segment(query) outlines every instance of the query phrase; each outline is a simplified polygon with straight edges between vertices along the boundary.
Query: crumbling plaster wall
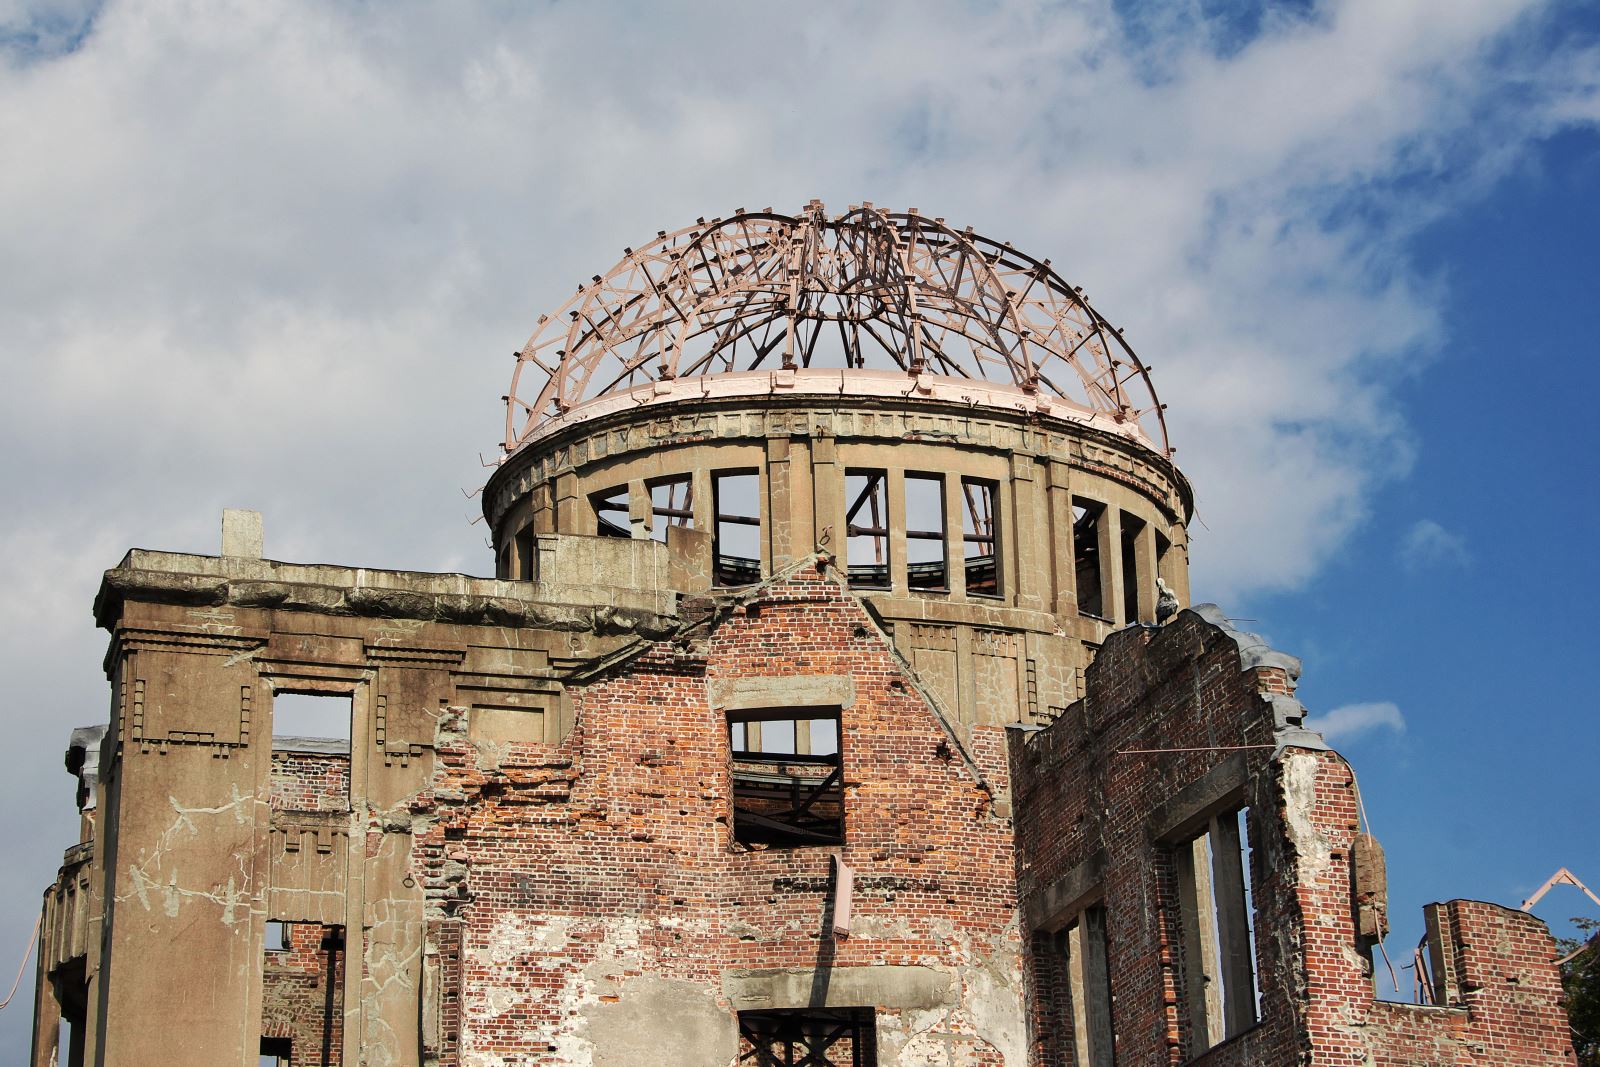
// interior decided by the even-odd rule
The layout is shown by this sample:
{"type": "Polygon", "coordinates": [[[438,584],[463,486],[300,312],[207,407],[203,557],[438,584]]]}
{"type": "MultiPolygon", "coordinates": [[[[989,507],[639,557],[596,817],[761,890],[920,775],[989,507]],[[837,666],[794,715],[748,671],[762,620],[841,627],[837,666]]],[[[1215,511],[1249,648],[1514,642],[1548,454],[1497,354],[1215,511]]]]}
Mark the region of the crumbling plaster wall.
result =
{"type": "MultiPolygon", "coordinates": [[[[1092,902],[1105,907],[1118,1062],[1224,1065],[1354,1062],[1365,1064],[1565,1064],[1571,1057],[1549,933],[1536,918],[1492,905],[1463,901],[1429,906],[1429,921],[1452,951],[1452,971],[1472,971],[1438,1009],[1375,1001],[1369,959],[1358,948],[1352,879],[1359,804],[1350,766],[1301,726],[1303,710],[1292,696],[1300,663],[1231,626],[1211,605],[1181,613],[1165,627],[1124,629],[1109,640],[1090,669],[1087,696],[1047,729],[1013,737],[1021,909],[1029,935],[1056,930],[1092,902]],[[1204,1053],[1185,1009],[1184,950],[1173,847],[1203,828],[1206,817],[1248,804],[1260,1022],[1204,1053]]],[[[1061,997],[1038,962],[1043,941],[1030,936],[1031,1018],[1037,1062],[1072,1054],[1073,1035],[1061,997]]]]}
{"type": "Polygon", "coordinates": [[[490,748],[472,741],[469,712],[445,723],[439,740],[440,770],[424,808],[432,825],[418,850],[441,986],[459,968],[460,1015],[436,1021],[438,1063],[633,1064],[647,1047],[654,1062],[703,1066],[734,1062],[737,1010],[818,1005],[876,1007],[881,1064],[1022,1065],[1026,1060],[1009,820],[1001,813],[1008,783],[1001,734],[968,752],[921,692],[881,631],[834,577],[809,564],[719,607],[675,638],[651,643],[574,693],[575,729],[560,745],[522,743],[490,748]],[[728,741],[723,709],[742,687],[748,699],[841,699],[846,825],[844,847],[749,850],[732,842],[728,741]],[[854,914],[847,940],[828,935],[831,851],[855,870],[854,914]]]}
{"type": "MultiPolygon", "coordinates": [[[[481,708],[511,736],[559,737],[571,721],[559,697],[562,673],[606,655],[638,633],[668,632],[675,598],[657,589],[607,589],[609,572],[666,574],[662,546],[623,544],[565,570],[570,582],[506,583],[451,576],[290,565],[255,559],[134,552],[105,577],[96,611],[113,638],[106,662],[113,689],[112,718],[99,767],[101,798],[92,871],[105,938],[86,955],[90,999],[86,1063],[204,1064],[253,1062],[264,1019],[264,923],[272,918],[345,928],[351,979],[339,1005],[343,1060],[379,1066],[417,1064],[423,954],[423,890],[412,872],[413,799],[431,783],[438,718],[446,707],[481,708]],[[271,711],[274,692],[328,693],[351,698],[350,754],[338,771],[291,785],[280,772],[275,806],[271,711]],[[334,802],[348,774],[349,803],[334,802]]],[[[294,757],[275,761],[286,772],[294,757]]]]}

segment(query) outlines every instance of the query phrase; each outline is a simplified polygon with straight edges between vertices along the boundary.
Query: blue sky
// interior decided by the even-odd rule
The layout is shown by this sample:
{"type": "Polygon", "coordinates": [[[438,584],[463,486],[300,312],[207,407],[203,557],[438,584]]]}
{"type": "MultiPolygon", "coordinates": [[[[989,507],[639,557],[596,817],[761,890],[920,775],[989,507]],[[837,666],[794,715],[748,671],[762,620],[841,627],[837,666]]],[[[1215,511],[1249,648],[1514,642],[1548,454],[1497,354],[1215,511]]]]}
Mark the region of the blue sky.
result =
{"type": "MultiPolygon", "coordinates": [[[[1592,3],[1485,0],[841,4],[794,20],[744,5],[451,7],[274,2],[82,4],[0,0],[0,359],[0,477],[13,505],[0,519],[0,669],[11,683],[0,789],[11,861],[0,873],[0,971],[12,966],[75,822],[60,754],[71,726],[104,720],[103,641],[88,613],[100,573],[131,546],[214,552],[222,506],[260,507],[273,557],[484,573],[491,563],[468,499],[499,436],[510,357],[538,316],[649,233],[740,206],[913,205],[1053,260],[1150,362],[1201,510],[1193,541],[1194,588],[1307,661],[1302,696],[1357,766],[1372,824],[1388,850],[1398,963],[1410,954],[1424,901],[1461,895],[1515,904],[1559,865],[1600,885],[1592,766],[1600,738],[1585,678],[1597,508],[1587,407],[1595,395],[1597,181],[1600,171],[1600,13],[1592,3]]],[[[22,1045],[26,1008],[0,1012],[0,1045],[22,1045]]],[[[1559,891],[1539,911],[1556,919],[1585,910],[1575,892],[1559,891]]]]}

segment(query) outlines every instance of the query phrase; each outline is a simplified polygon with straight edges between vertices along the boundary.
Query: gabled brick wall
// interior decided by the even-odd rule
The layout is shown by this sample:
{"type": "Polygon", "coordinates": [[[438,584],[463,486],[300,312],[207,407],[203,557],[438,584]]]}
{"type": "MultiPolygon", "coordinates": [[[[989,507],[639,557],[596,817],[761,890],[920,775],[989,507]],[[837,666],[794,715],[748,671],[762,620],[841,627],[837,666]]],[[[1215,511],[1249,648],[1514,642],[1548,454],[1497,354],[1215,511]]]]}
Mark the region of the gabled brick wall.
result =
{"type": "MultiPolygon", "coordinates": [[[[829,575],[809,566],[755,591],[736,610],[676,639],[653,643],[573,693],[576,727],[562,745],[514,744],[491,751],[472,743],[460,718],[441,737],[439,774],[417,809],[434,823],[417,848],[437,946],[459,936],[459,1009],[438,1021],[440,1062],[588,1063],[596,1048],[627,1049],[610,1018],[634,1020],[640,1055],[666,1040],[648,1006],[656,999],[703,1044],[702,1063],[730,1062],[736,1010],[769,1006],[739,992],[804,982],[801,1003],[860,995],[877,1007],[880,1045],[972,1065],[1019,1063],[1024,1051],[1011,829],[995,803],[1007,780],[1002,729],[974,726],[971,765],[864,609],[829,575]],[[729,749],[724,713],[712,704],[719,686],[848,678],[853,692],[841,715],[846,840],[842,848],[748,849],[732,840],[729,749]],[[854,911],[848,939],[829,938],[832,852],[855,871],[854,911]],[[915,1011],[896,1002],[932,998],[915,1011]]],[[[453,951],[441,946],[437,967],[447,977],[453,951]]]]}

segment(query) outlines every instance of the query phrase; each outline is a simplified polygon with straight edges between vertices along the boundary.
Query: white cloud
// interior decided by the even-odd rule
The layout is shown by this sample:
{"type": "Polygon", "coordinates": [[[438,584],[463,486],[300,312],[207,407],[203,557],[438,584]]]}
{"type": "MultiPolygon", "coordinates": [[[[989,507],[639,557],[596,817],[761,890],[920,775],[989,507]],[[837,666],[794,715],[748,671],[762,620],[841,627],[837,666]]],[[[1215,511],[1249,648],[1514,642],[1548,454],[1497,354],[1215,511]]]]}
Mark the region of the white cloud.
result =
{"type": "MultiPolygon", "coordinates": [[[[104,5],[0,0],[0,321],[6,388],[0,391],[0,466],[8,492],[0,576],[49,619],[47,642],[17,609],[0,615],[0,670],[18,686],[0,716],[16,745],[0,798],[14,810],[59,810],[72,786],[54,767],[68,727],[104,718],[100,636],[89,629],[87,586],[130,545],[212,551],[222,505],[263,507],[271,554],[364,564],[485,571],[492,561],[457,487],[476,488],[500,434],[512,352],[542,313],[655,230],[743,205],[796,209],[809,198],[920,207],[1052,259],[1151,361],[1205,525],[1193,528],[1196,591],[1223,600],[1306,582],[1360,521],[1374,485],[1406,470],[1410,439],[1393,390],[1444,337],[1441,282],[1410,267],[1406,243],[1418,227],[1469,202],[1552,131],[1600,117],[1596,54],[1571,44],[1553,54],[1537,40],[1550,6],[1535,0],[1327,0],[1302,19],[1272,16],[1247,40],[1198,20],[1198,4],[1129,32],[1113,3],[869,3],[806,12],[729,3],[667,9],[587,4],[476,8],[168,0],[104,5]]],[[[41,862],[0,873],[5,899],[29,899],[50,873],[41,862]]]]}
{"type": "Polygon", "coordinates": [[[1406,725],[1400,709],[1393,702],[1372,702],[1343,705],[1322,715],[1307,717],[1306,728],[1323,734],[1330,745],[1347,742],[1376,731],[1404,732],[1406,725]]]}
{"type": "Polygon", "coordinates": [[[1401,561],[1407,569],[1416,570],[1434,566],[1467,566],[1471,559],[1465,540],[1459,535],[1450,531],[1432,519],[1422,519],[1413,524],[1401,539],[1399,553],[1401,561]]]}

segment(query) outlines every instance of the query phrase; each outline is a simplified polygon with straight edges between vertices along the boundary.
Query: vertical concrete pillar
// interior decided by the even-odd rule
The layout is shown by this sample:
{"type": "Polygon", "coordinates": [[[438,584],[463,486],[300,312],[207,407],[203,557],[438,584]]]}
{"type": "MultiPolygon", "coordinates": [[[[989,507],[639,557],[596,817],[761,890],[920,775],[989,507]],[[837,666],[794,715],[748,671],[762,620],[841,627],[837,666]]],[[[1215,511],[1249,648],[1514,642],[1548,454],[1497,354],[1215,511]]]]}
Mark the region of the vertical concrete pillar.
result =
{"type": "Polygon", "coordinates": [[[762,509],[762,534],[763,574],[772,574],[793,561],[791,471],[790,457],[791,439],[785,436],[768,439],[764,473],[762,509]]]}
{"type": "Polygon", "coordinates": [[[1038,466],[1030,455],[1013,454],[1009,492],[1001,485],[999,496],[1011,498],[1009,520],[1000,533],[1010,551],[996,550],[1001,553],[1002,580],[1006,582],[1009,603],[1033,610],[1044,610],[1049,601],[1051,581],[1050,554],[1050,529],[1045,484],[1039,476],[1038,466]]]}
{"type": "Polygon", "coordinates": [[[846,540],[843,468],[838,463],[835,439],[829,435],[813,439],[811,451],[812,493],[815,535],[819,540],[826,529],[829,540],[828,547],[839,560],[845,558],[846,540]]]}
{"type": "Polygon", "coordinates": [[[882,517],[889,530],[888,547],[892,595],[899,597],[909,596],[908,557],[906,530],[907,507],[904,471],[898,467],[886,471],[886,514],[882,517]]]}
{"type": "Polygon", "coordinates": [[[630,532],[634,539],[649,539],[651,534],[652,518],[652,502],[644,479],[634,479],[628,483],[630,532]]]}
{"type": "Polygon", "coordinates": [[[554,480],[553,499],[555,518],[555,533],[594,533],[593,517],[582,527],[584,509],[580,507],[578,479],[575,473],[569,472],[558,475],[554,480]]]}
{"type": "Polygon", "coordinates": [[[1105,507],[1099,525],[1099,553],[1102,588],[1102,617],[1117,623],[1125,623],[1132,621],[1125,618],[1123,569],[1122,565],[1120,509],[1109,502],[1105,507]]]}
{"type": "Polygon", "coordinates": [[[1138,621],[1154,623],[1156,598],[1155,531],[1152,523],[1144,522],[1138,531],[1135,544],[1135,571],[1138,583],[1136,591],[1138,614],[1138,621]]]}
{"type": "Polygon", "coordinates": [[[959,598],[966,596],[965,573],[965,548],[964,535],[965,499],[961,478],[958,474],[946,474],[945,479],[944,503],[945,507],[945,541],[949,575],[948,579],[951,596],[959,598]]]}
{"type": "Polygon", "coordinates": [[[1051,460],[1048,466],[1048,521],[1050,536],[1049,566],[1052,577],[1053,612],[1074,619],[1078,613],[1072,503],[1070,487],[1070,467],[1066,462],[1051,460]]]}
{"type": "Polygon", "coordinates": [[[251,1042],[259,1034],[261,937],[259,917],[264,913],[270,734],[254,718],[268,703],[251,658],[238,656],[242,642],[170,633],[175,647],[129,641],[123,645],[124,710],[119,727],[122,750],[105,793],[104,825],[117,828],[96,846],[106,848],[104,896],[109,945],[103,954],[97,992],[95,1064],[161,1063],[181,1067],[241,1064],[258,1052],[251,1042]],[[203,724],[213,741],[195,744],[187,739],[203,724]],[[150,975],[184,975],[182,984],[150,980],[150,975]],[[209,990],[206,999],[190,995],[196,987],[209,990]]]}

